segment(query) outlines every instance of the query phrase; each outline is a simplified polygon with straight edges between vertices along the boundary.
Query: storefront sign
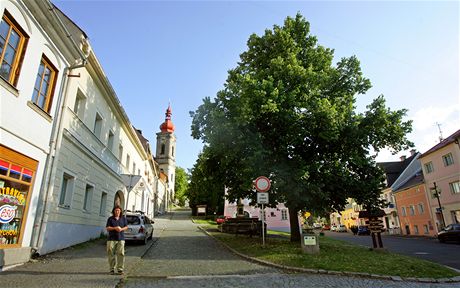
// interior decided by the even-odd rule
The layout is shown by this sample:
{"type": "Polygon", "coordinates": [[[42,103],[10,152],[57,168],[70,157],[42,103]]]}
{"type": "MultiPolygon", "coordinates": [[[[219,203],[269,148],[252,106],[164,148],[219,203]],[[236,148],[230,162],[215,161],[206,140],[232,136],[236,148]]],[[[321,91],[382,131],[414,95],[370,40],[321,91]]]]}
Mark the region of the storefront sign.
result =
{"type": "Polygon", "coordinates": [[[9,223],[15,216],[15,212],[17,208],[16,206],[6,205],[4,205],[0,207],[0,223],[9,223]]]}
{"type": "Polygon", "coordinates": [[[8,187],[4,187],[0,189],[0,202],[6,203],[14,205],[24,205],[26,200],[24,196],[21,192],[16,189],[8,187]]]}

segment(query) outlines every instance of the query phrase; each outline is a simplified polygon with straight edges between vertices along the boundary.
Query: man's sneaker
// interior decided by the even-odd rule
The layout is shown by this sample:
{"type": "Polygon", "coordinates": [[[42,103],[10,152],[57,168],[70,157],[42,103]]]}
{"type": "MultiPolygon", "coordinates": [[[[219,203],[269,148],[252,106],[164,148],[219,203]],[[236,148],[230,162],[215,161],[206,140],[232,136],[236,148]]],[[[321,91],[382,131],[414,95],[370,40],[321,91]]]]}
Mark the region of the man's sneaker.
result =
{"type": "Polygon", "coordinates": [[[115,273],[114,269],[113,271],[112,269],[110,272],[111,275],[114,275],[115,273]]]}

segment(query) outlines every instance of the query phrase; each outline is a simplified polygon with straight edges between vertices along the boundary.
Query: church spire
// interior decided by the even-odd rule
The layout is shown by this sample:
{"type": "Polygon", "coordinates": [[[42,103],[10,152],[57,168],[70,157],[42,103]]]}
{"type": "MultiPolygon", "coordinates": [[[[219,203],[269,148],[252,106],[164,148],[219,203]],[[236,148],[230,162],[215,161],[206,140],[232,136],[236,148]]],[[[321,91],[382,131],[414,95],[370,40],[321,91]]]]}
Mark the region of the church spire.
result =
{"type": "Polygon", "coordinates": [[[169,104],[165,114],[165,122],[163,122],[160,126],[160,128],[161,132],[165,133],[170,132],[170,133],[174,132],[175,128],[174,124],[172,123],[171,118],[172,112],[171,105],[169,104]]]}

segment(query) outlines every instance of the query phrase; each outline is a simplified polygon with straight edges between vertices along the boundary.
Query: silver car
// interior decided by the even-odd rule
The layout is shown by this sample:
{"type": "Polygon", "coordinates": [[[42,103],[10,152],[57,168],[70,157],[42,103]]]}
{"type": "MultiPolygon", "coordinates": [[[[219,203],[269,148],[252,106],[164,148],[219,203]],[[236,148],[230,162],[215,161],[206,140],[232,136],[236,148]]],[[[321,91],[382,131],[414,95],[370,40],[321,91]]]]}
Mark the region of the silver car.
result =
{"type": "Polygon", "coordinates": [[[153,233],[154,229],[153,225],[154,221],[151,220],[146,216],[142,213],[127,212],[125,216],[127,219],[128,224],[128,228],[125,232],[125,241],[133,241],[140,242],[145,245],[147,243],[148,239],[153,237],[153,233]]]}

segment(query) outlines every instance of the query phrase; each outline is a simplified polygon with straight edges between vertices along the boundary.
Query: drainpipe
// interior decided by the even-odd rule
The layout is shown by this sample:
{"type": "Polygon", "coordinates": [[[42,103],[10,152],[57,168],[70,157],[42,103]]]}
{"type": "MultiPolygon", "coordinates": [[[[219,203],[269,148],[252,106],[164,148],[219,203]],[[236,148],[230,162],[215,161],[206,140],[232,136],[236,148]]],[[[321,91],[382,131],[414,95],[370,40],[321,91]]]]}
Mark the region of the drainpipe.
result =
{"type": "Polygon", "coordinates": [[[65,105],[67,98],[69,83],[68,78],[71,71],[78,68],[85,67],[87,63],[87,56],[83,54],[78,45],[74,40],[55,10],[54,6],[49,0],[45,0],[49,7],[49,11],[51,11],[65,32],[67,38],[71,40],[71,42],[80,55],[79,63],[65,68],[63,72],[61,86],[59,90],[59,96],[55,112],[55,120],[52,127],[49,148],[49,153],[46,160],[45,165],[42,184],[40,188],[41,193],[37,205],[37,212],[34,223],[31,242],[32,253],[39,253],[39,249],[43,246],[43,235],[48,219],[49,202],[52,195],[52,183],[51,179],[55,179],[56,170],[55,161],[55,155],[57,144],[62,138],[62,133],[58,132],[62,130],[63,120],[63,114],[65,110],[65,105]]]}

